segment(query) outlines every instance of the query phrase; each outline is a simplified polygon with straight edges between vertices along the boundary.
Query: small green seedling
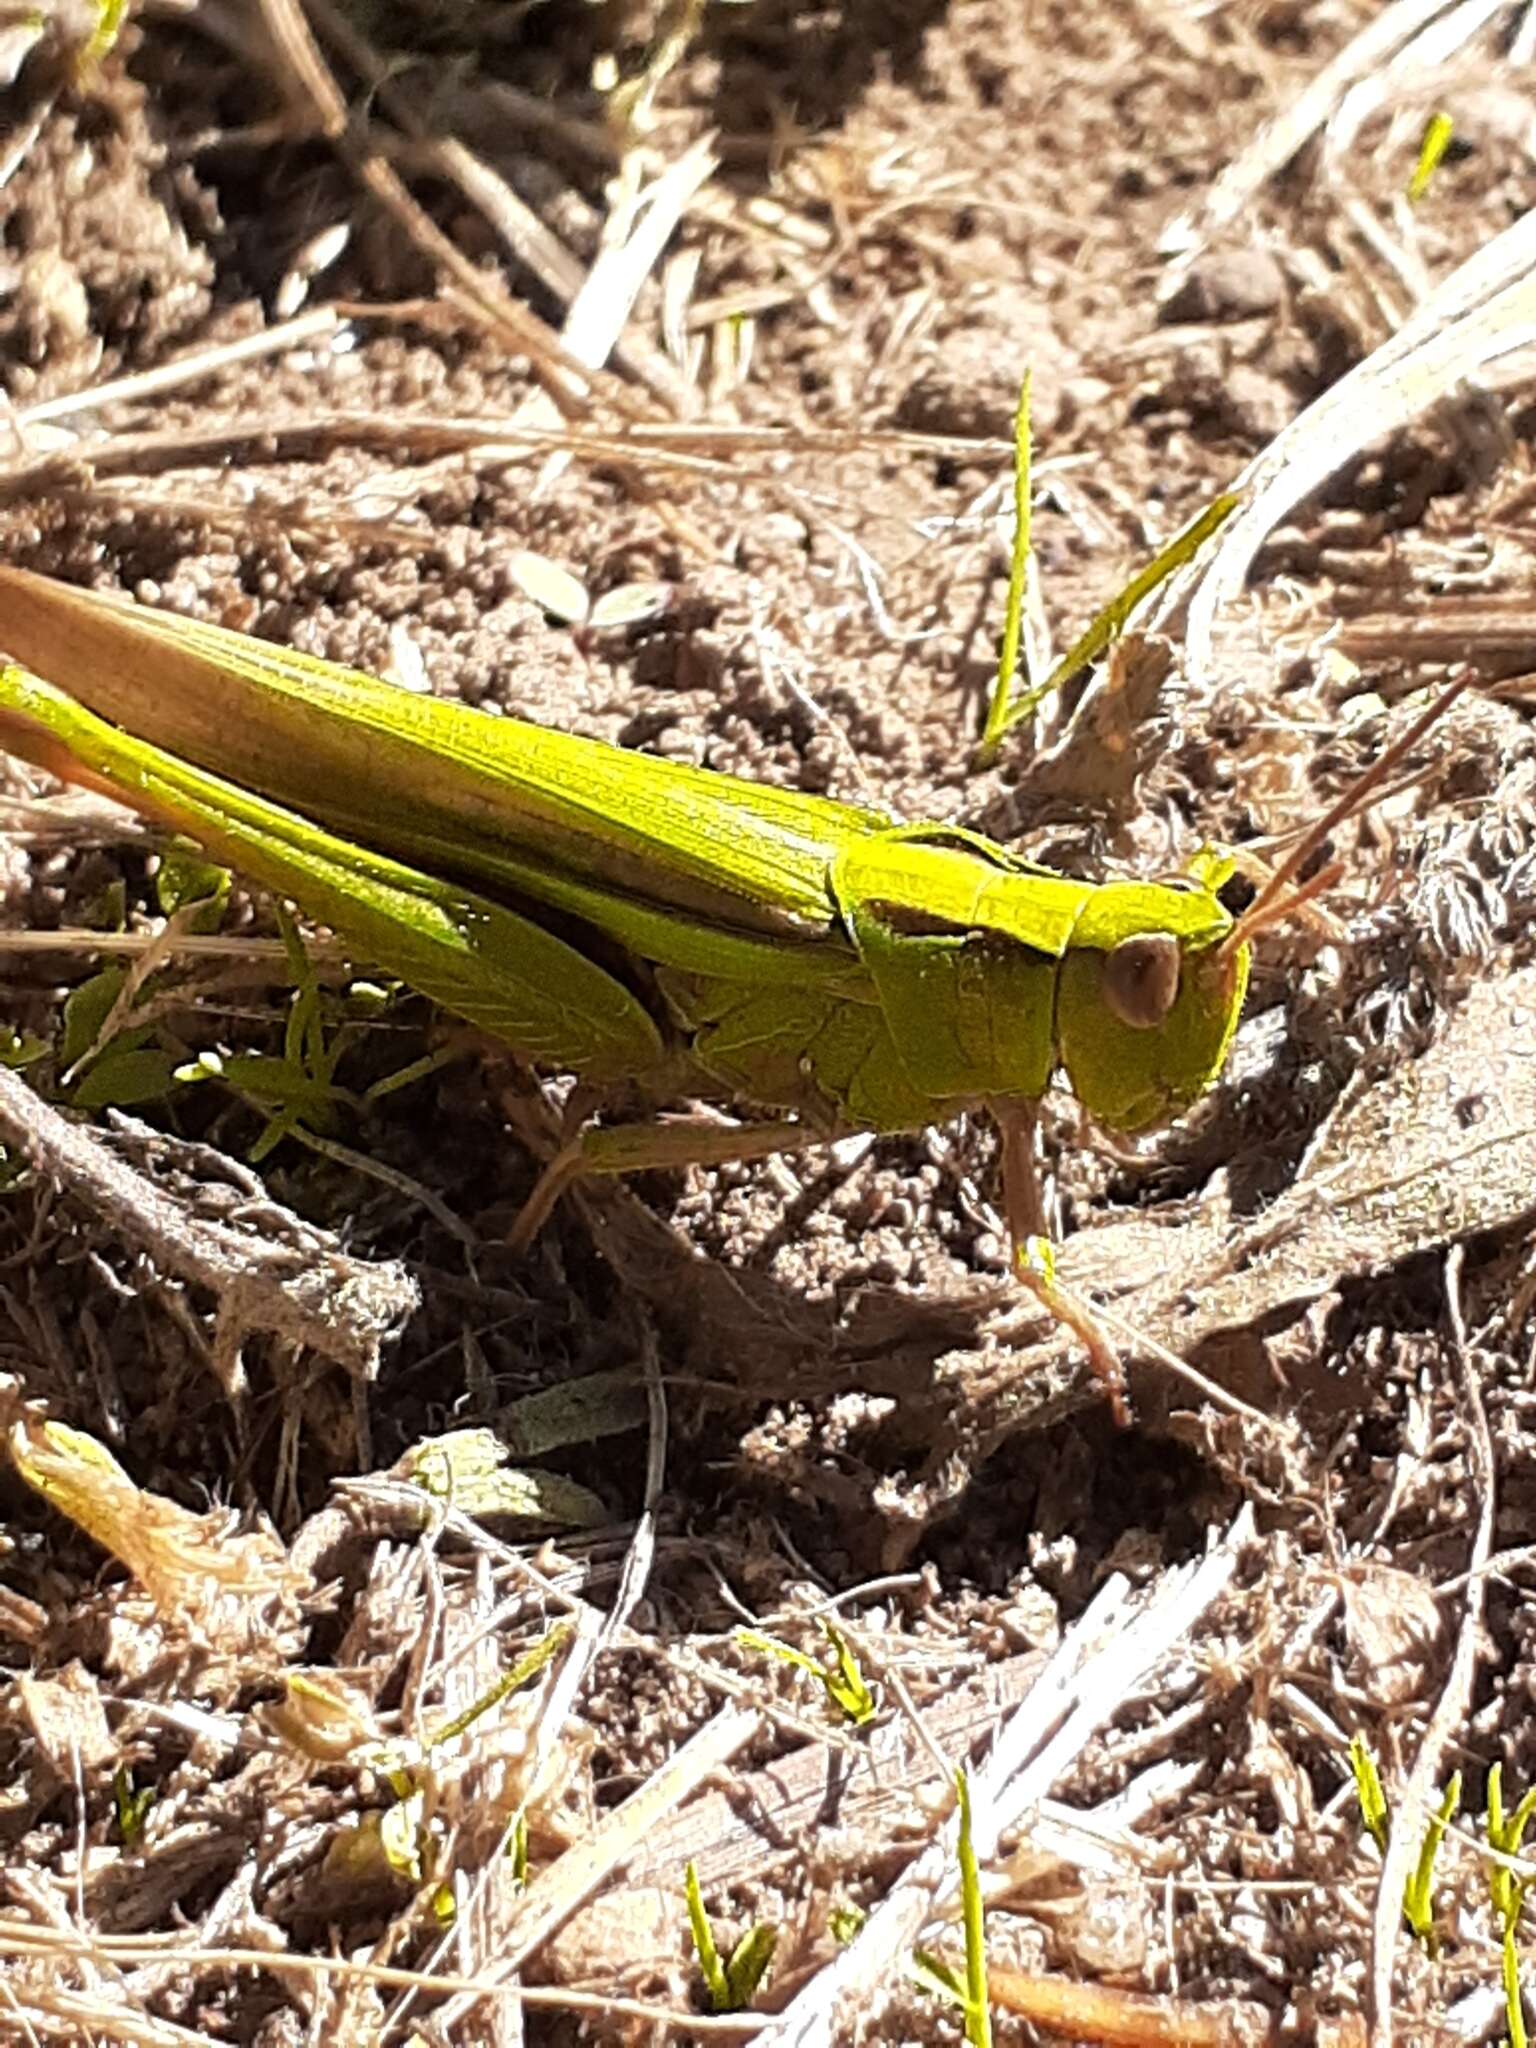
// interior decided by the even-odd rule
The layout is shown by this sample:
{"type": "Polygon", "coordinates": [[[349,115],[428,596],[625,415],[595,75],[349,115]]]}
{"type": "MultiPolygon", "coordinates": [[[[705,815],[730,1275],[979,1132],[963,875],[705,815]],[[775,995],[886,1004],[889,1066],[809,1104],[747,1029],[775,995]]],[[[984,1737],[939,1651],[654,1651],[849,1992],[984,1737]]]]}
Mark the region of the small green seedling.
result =
{"type": "MultiPolygon", "coordinates": [[[[1527,2039],[1520,1982],[1517,1939],[1519,1923],[1531,1878],[1520,1876],[1504,1862],[1490,1861],[1488,1871],[1490,1897],[1501,1938],[1502,1976],[1510,2048],[1526,2048],[1527,2039]]],[[[1496,1761],[1489,1768],[1486,1801],[1486,1829],[1489,1846],[1501,1856],[1519,1858],[1527,1826],[1536,1810],[1536,1787],[1529,1788],[1509,1817],[1504,1813],[1501,1764],[1496,1761]]]]}
{"type": "MultiPolygon", "coordinates": [[[[1010,707],[1021,648],[1023,615],[1032,551],[1032,474],[1031,373],[1027,369],[1022,380],[1015,420],[1013,486],[1014,530],[999,665],[978,755],[980,765],[991,761],[1012,723],[1018,722],[1010,707]]],[[[1031,694],[1026,687],[1025,702],[1031,694]]]]}
{"type": "Polygon", "coordinates": [[[544,556],[528,550],[515,550],[508,561],[508,574],[521,591],[551,617],[574,628],[589,631],[611,630],[645,622],[664,614],[673,600],[674,587],[664,582],[636,582],[620,585],[593,599],[581,579],[544,556]]]}
{"type": "Polygon", "coordinates": [[[119,1765],[113,1773],[112,1786],[115,1825],[119,1839],[124,1847],[131,1850],[136,1848],[142,1839],[148,1815],[155,1802],[156,1794],[151,1786],[135,1788],[131,1769],[126,1765],[119,1765]]]}
{"type": "Polygon", "coordinates": [[[1435,111],[1426,125],[1415,166],[1407,188],[1409,204],[1417,204],[1425,195],[1448,149],[1453,136],[1454,126],[1451,116],[1443,111],[1435,111]]]}
{"type": "Polygon", "coordinates": [[[718,2014],[747,2011],[775,1952],[778,1931],[766,1922],[755,1925],[740,1939],[727,1961],[721,1958],[703,1901],[695,1863],[690,1859],[685,1872],[686,1899],[693,1944],[712,2010],[718,2014]]]}
{"type": "Polygon", "coordinates": [[[832,1703],[858,1728],[871,1721],[876,1711],[875,1697],[859,1669],[854,1650],[842,1632],[824,1617],[820,1624],[834,1651],[836,1664],[832,1667],[773,1637],[752,1630],[738,1629],[734,1638],[741,1646],[769,1654],[804,1671],[822,1685],[832,1703]]]}
{"type": "MultiPolygon", "coordinates": [[[[1438,1951],[1438,1938],[1434,1923],[1433,1902],[1434,1869],[1446,1830],[1460,1803],[1461,1774],[1456,1771],[1448,1783],[1435,1814],[1429,1820],[1414,1867],[1404,1884],[1403,1915],[1412,1933],[1432,1957],[1438,1951]]],[[[1376,1765],[1361,1737],[1354,1737],[1348,1755],[1363,1826],[1384,1856],[1390,1839],[1390,1811],[1376,1765]]]]}
{"type": "Polygon", "coordinates": [[[959,2007],[964,2015],[964,2037],[970,2048],[989,2048],[992,2040],[988,1991],[983,1902],[973,1840],[969,1779],[963,1767],[955,1775],[958,1816],[958,1854],[965,1956],[963,1974],[942,1957],[924,1949],[914,1953],[911,1972],[920,1984],[959,2007]]]}

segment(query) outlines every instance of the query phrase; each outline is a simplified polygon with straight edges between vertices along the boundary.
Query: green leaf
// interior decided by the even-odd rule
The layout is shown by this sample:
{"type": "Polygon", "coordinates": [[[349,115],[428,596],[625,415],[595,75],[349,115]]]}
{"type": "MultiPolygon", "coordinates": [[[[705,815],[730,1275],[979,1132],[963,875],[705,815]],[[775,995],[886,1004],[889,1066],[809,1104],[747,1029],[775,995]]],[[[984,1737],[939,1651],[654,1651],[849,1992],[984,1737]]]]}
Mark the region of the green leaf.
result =
{"type": "Polygon", "coordinates": [[[113,1775],[112,1785],[115,1824],[121,1844],[130,1849],[136,1847],[143,1834],[148,1814],[155,1802],[156,1795],[152,1787],[134,1788],[132,1771],[125,1765],[119,1765],[113,1775]]]}
{"type": "Polygon", "coordinates": [[[908,1964],[909,1973],[919,1985],[963,2011],[967,2008],[967,1988],[962,1974],[941,1956],[927,1949],[916,1949],[908,1964]]]}
{"type": "Polygon", "coordinates": [[[758,1923],[746,1932],[736,1946],[726,1966],[726,1977],[731,2010],[740,2011],[749,2008],[776,1949],[778,1930],[768,1923],[758,1923]]]}
{"type": "Polygon", "coordinates": [[[51,1048],[47,1040],[30,1033],[23,1034],[10,1027],[0,1027],[0,1066],[13,1071],[22,1069],[48,1054],[51,1048]]]}
{"type": "Polygon", "coordinates": [[[1453,118],[1443,111],[1436,111],[1429,119],[1422,138],[1417,160],[1407,188],[1409,204],[1416,204],[1424,197],[1451,142],[1454,130],[1453,118]]]}
{"type": "Polygon", "coordinates": [[[552,1625],[508,1671],[455,1718],[431,1734],[429,1746],[436,1747],[458,1737],[502,1700],[528,1683],[548,1665],[575,1633],[575,1623],[562,1621],[552,1625]]]}
{"type": "Polygon", "coordinates": [[[337,1092],[285,1058],[260,1054],[227,1054],[219,1056],[217,1077],[254,1100],[259,1106],[297,1111],[306,1123],[323,1130],[334,1123],[337,1092]]]}
{"type": "Polygon", "coordinates": [[[513,1456],[539,1457],[572,1444],[589,1444],[603,1437],[627,1432],[643,1426],[647,1415],[646,1389],[632,1369],[617,1369],[566,1381],[510,1403],[495,1416],[496,1434],[513,1456]]]}
{"type": "Polygon", "coordinates": [[[853,1941],[866,1923],[868,1916],[866,1910],[850,1905],[843,1905],[832,1910],[828,1924],[834,1942],[845,1947],[853,1941]]]}
{"type": "Polygon", "coordinates": [[[449,1042],[383,1077],[365,1090],[364,1101],[374,1103],[438,1071],[464,1056],[465,1046],[449,1042]]]}
{"type": "Polygon", "coordinates": [[[127,916],[126,884],[118,878],[99,890],[82,908],[81,923],[90,930],[117,933],[125,928],[127,916]]]}
{"type": "Polygon", "coordinates": [[[825,1664],[781,1640],[757,1631],[739,1628],[734,1633],[734,1639],[743,1647],[769,1654],[803,1671],[821,1684],[829,1697],[856,1726],[863,1726],[875,1713],[875,1703],[846,1640],[831,1623],[823,1619],[822,1626],[833,1646],[837,1657],[837,1669],[829,1670],[825,1664]]]}
{"type": "Polygon", "coordinates": [[[1025,369],[1015,419],[1014,456],[1014,531],[999,664],[980,749],[982,765],[991,760],[1003,735],[1015,721],[1010,708],[1022,637],[1022,621],[1032,543],[1032,480],[1031,371],[1025,369]]]}
{"type": "Polygon", "coordinates": [[[118,964],[104,968],[74,989],[65,1000],[58,1056],[61,1069],[67,1073],[91,1051],[126,982],[126,969],[118,964]]]}
{"type": "Polygon", "coordinates": [[[1519,1968],[1519,1956],[1515,1929],[1513,1925],[1505,1927],[1501,1945],[1501,1975],[1505,2001],[1508,2048],[1527,2048],[1527,2033],[1525,2025],[1519,1968]]]}
{"type": "Polygon", "coordinates": [[[1221,493],[1192,520],[1094,616],[1087,628],[1041,683],[1021,695],[1009,709],[1002,729],[1010,730],[1029,718],[1047,696],[1060,689],[1094,661],[1118,638],[1138,606],[1171,574],[1194,556],[1202,545],[1223,525],[1242,501],[1239,492],[1221,493]]]}
{"type": "Polygon", "coordinates": [[[86,1111],[109,1107],[120,1108],[158,1100],[170,1092],[176,1067],[171,1056],[156,1048],[114,1047],[109,1047],[91,1066],[69,1095],[73,1106],[86,1111]]]}
{"type": "Polygon", "coordinates": [[[464,1429],[420,1441],[395,1465],[394,1473],[475,1517],[505,1515],[557,1527],[599,1527],[611,1519],[607,1507],[594,1493],[560,1474],[505,1467],[507,1449],[489,1429],[464,1429]]]}
{"type": "Polygon", "coordinates": [[[837,1659],[837,1671],[822,1674],[829,1693],[855,1726],[863,1726],[874,1717],[876,1710],[875,1699],[860,1670],[852,1647],[845,1636],[829,1620],[823,1619],[821,1625],[834,1649],[837,1659]]]}
{"type": "Polygon", "coordinates": [[[594,630],[609,630],[650,620],[664,613],[672,601],[674,586],[665,582],[635,582],[616,586],[596,599],[585,622],[594,630]]]}
{"type": "MultiPolygon", "coordinates": [[[[1503,1805],[1502,1766],[1495,1760],[1488,1772],[1486,1800],[1486,1832],[1490,1848],[1512,1858],[1520,1854],[1525,1833],[1536,1807],[1536,1786],[1528,1790],[1506,1821],[1503,1805]]],[[[1489,1862],[1488,1881],[1493,1911],[1503,1933],[1507,1935],[1517,1927],[1530,1880],[1521,1878],[1503,1863],[1489,1862]]]]}
{"type": "Polygon", "coordinates": [[[507,561],[507,573],[519,589],[548,614],[565,624],[579,625],[587,620],[591,607],[589,595],[585,587],[573,574],[547,558],[528,550],[514,550],[507,561]]]}
{"type": "Polygon", "coordinates": [[[184,909],[191,912],[186,921],[186,929],[203,934],[217,930],[230,893],[232,877],[229,870],[207,860],[194,851],[172,846],[162,854],[155,880],[156,903],[162,914],[169,917],[184,909]]]}

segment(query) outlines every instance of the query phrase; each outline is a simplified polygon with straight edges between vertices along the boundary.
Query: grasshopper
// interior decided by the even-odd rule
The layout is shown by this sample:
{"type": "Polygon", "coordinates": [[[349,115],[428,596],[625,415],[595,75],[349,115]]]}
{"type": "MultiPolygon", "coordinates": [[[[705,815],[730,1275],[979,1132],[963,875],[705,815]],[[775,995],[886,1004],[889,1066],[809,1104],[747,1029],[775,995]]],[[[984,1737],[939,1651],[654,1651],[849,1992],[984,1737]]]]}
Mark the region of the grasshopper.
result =
{"type": "Polygon", "coordinates": [[[1121,1414],[1120,1364],[1085,1306],[1054,1283],[1034,1166],[1034,1116],[1058,1070],[1098,1124],[1139,1133],[1186,1110],[1218,1076],[1240,1016],[1255,937],[1338,873],[1291,886],[1327,834],[1419,739],[1461,685],[1453,685],[1304,838],[1245,913],[1235,918],[1218,898],[1232,866],[1206,853],[1184,874],[1160,881],[1077,882],[952,824],[901,824],[877,811],[654,758],[405,691],[367,674],[222,629],[6,567],[0,570],[0,646],[22,663],[0,671],[0,742],[37,765],[111,794],[334,929],[345,946],[544,1068],[631,1103],[719,1102],[752,1113],[734,1126],[688,1118],[586,1126],[546,1169],[516,1229],[525,1241],[574,1177],[762,1156],[860,1131],[896,1134],[985,1110],[1002,1129],[1005,1203],[1020,1278],[1082,1337],[1121,1414]]]}

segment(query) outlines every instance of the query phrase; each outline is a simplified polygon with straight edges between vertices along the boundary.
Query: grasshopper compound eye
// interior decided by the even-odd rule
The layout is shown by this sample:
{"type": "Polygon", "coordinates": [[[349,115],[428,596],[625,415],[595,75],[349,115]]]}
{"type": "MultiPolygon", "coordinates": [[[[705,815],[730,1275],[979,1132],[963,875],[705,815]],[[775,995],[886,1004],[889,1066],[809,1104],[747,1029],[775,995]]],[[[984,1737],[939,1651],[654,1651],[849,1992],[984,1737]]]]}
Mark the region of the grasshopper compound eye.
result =
{"type": "Polygon", "coordinates": [[[1101,989],[1104,1003],[1119,1021],[1133,1030],[1150,1030],[1163,1023],[1176,1002],[1180,990],[1181,950],[1178,940],[1170,933],[1149,932],[1132,935],[1116,944],[1104,958],[1101,989]]]}

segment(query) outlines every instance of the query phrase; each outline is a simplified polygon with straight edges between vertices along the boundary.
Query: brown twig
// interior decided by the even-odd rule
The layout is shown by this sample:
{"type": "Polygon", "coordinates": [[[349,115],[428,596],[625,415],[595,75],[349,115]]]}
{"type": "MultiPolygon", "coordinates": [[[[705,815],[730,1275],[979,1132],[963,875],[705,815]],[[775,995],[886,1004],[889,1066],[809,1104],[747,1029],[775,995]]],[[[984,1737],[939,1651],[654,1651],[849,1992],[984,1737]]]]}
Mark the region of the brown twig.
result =
{"type": "Polygon", "coordinates": [[[418,1305],[419,1289],[403,1267],[393,1262],[369,1264],[342,1253],[329,1236],[270,1204],[263,1220],[284,1219],[288,1243],[199,1217],[112,1151],[101,1134],[44,1102],[19,1075],[0,1068],[0,1141],[26,1160],[39,1177],[64,1190],[112,1232],[170,1274],[213,1293],[217,1306],[213,1360],[230,1395],[244,1387],[239,1348],[247,1335],[259,1332],[311,1349],[361,1380],[375,1377],[383,1342],[418,1305]]]}

